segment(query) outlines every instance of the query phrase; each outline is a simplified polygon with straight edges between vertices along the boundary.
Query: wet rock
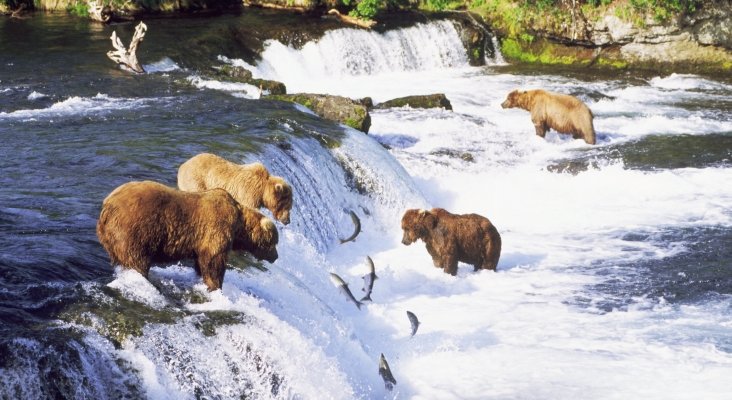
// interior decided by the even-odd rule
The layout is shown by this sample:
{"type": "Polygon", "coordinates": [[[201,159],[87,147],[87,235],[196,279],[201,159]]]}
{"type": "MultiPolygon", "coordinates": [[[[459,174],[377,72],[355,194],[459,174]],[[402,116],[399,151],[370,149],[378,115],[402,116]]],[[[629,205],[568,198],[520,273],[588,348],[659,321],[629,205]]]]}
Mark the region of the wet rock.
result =
{"type": "Polygon", "coordinates": [[[252,72],[242,67],[229,65],[220,66],[214,67],[218,79],[250,84],[259,88],[271,94],[277,95],[286,93],[286,87],[283,82],[253,78],[252,72]]]}
{"type": "Polygon", "coordinates": [[[468,152],[464,152],[453,149],[444,148],[438,149],[429,154],[441,156],[446,156],[451,158],[460,159],[467,162],[475,162],[474,158],[472,154],[468,152]]]}
{"type": "Polygon", "coordinates": [[[371,122],[371,118],[367,107],[363,104],[361,100],[355,100],[340,96],[317,94],[299,93],[295,94],[269,95],[268,99],[292,102],[300,104],[308,108],[318,115],[323,118],[341,123],[363,132],[368,133],[371,122]]]}
{"type": "Polygon", "coordinates": [[[408,106],[412,108],[443,108],[447,110],[453,110],[450,102],[444,94],[440,93],[439,94],[421,95],[410,96],[389,100],[376,105],[374,108],[379,109],[383,109],[408,106]]]}

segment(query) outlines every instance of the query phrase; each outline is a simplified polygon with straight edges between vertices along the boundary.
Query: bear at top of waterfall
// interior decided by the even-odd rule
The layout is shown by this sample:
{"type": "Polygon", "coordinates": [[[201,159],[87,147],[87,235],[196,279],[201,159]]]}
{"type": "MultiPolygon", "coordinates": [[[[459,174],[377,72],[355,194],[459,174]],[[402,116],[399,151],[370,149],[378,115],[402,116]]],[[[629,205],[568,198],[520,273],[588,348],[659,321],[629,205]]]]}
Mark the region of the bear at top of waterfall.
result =
{"type": "Polygon", "coordinates": [[[559,133],[570,134],[576,139],[583,139],[586,143],[594,145],[597,141],[593,124],[593,115],[590,109],[580,100],[573,96],[536,89],[524,91],[515,90],[509,93],[505,101],[501,104],[502,108],[521,108],[531,113],[531,120],[535,127],[536,134],[543,138],[549,129],[553,129],[559,133]]]}
{"type": "Polygon", "coordinates": [[[486,218],[477,214],[453,214],[441,208],[434,208],[430,210],[408,209],[400,220],[404,235],[401,243],[409,245],[419,239],[425,242],[428,253],[432,256],[435,267],[443,269],[445,273],[456,275],[458,262],[462,262],[473,265],[475,271],[482,269],[495,270],[500,257],[501,247],[501,237],[494,225],[486,218]]]}
{"type": "Polygon", "coordinates": [[[196,272],[200,275],[210,291],[221,289],[229,250],[247,251],[257,258],[273,262],[278,258],[276,246],[278,242],[278,233],[273,221],[255,209],[241,206],[225,190],[217,189],[195,193],[184,192],[153,181],[127,182],[116,188],[104,199],[96,230],[99,241],[108,253],[113,264],[136,270],[147,278],[152,263],[173,262],[185,259],[193,259],[196,272]]]}
{"type": "Polygon", "coordinates": [[[201,153],[186,161],[179,167],[177,181],[179,190],[194,192],[218,188],[224,189],[238,202],[242,205],[258,209],[263,206],[270,210],[275,218],[284,224],[289,224],[293,193],[289,184],[281,177],[271,175],[262,163],[237,164],[215,155],[208,153],[201,153]]]}

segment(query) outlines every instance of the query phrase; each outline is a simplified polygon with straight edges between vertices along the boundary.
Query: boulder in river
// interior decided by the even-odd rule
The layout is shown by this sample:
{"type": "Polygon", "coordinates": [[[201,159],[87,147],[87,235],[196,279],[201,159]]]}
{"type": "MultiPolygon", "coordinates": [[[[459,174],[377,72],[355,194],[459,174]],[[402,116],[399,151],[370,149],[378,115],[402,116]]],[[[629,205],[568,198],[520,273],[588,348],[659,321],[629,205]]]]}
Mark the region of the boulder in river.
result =
{"type": "Polygon", "coordinates": [[[270,80],[258,79],[253,78],[252,72],[243,67],[228,65],[215,67],[216,73],[216,77],[218,78],[241,83],[246,83],[258,87],[272,95],[286,94],[286,86],[282,82],[270,80]]]}
{"type": "Polygon", "coordinates": [[[452,110],[451,104],[448,98],[442,92],[437,94],[421,95],[410,96],[389,100],[378,104],[373,108],[382,109],[408,106],[412,108],[443,108],[447,110],[452,110]]]}
{"type": "Polygon", "coordinates": [[[323,118],[341,123],[363,132],[367,133],[370,127],[371,121],[368,109],[362,100],[356,100],[340,96],[320,94],[296,93],[298,94],[292,94],[271,95],[266,98],[276,100],[294,102],[302,105],[308,108],[318,115],[323,118]]]}

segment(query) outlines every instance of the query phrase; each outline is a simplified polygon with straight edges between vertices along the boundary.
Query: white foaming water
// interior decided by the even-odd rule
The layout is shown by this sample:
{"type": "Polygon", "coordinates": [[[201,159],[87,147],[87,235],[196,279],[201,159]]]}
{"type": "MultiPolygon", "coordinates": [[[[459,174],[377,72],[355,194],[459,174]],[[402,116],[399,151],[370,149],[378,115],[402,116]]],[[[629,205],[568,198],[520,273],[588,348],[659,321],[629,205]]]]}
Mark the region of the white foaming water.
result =
{"type": "Polygon", "coordinates": [[[224,82],[205,78],[198,76],[192,76],[187,78],[191,84],[200,89],[208,89],[219,90],[228,92],[232,92],[235,96],[244,98],[255,99],[260,97],[260,89],[250,84],[240,83],[224,82]]]}
{"type": "Polygon", "coordinates": [[[28,100],[32,100],[31,101],[40,99],[48,97],[47,95],[39,92],[33,91],[28,96],[28,100]]]}
{"type": "Polygon", "coordinates": [[[415,71],[450,68],[467,65],[467,57],[454,25],[449,21],[440,21],[392,31],[383,34],[359,29],[342,29],[330,31],[317,41],[308,43],[299,51],[272,40],[268,41],[262,57],[264,61],[258,65],[258,73],[276,80],[287,81],[306,81],[313,78],[330,79],[346,76],[371,75],[389,72],[415,71]]]}
{"type": "Polygon", "coordinates": [[[171,59],[166,57],[155,63],[145,65],[143,66],[144,70],[148,73],[154,73],[169,72],[177,70],[180,70],[180,67],[171,59]]]}
{"type": "MultiPolygon", "coordinates": [[[[350,29],[331,34],[331,42],[306,45],[301,51],[271,44],[257,70],[261,77],[282,79],[290,91],[316,91],[355,97],[371,96],[378,102],[405,95],[446,92],[454,111],[398,109],[373,112],[369,137],[346,128],[341,146],[327,152],[313,139],[293,140],[291,148],[269,148],[261,159],[274,173],[288,178],[296,192],[291,225],[280,228],[280,257],[267,272],[228,270],[222,291],[208,295],[209,303],[185,305],[193,311],[238,311],[248,316],[245,323],[220,326],[212,337],[203,337],[193,316],[172,326],[149,325],[144,335],[127,343],[121,353],[140,371],[149,397],[193,397],[195,381],[213,397],[245,392],[264,398],[564,399],[569,398],[616,399],[725,399],[731,393],[732,354],[715,344],[732,336],[728,303],[714,301],[691,304],[668,304],[664,298],[638,297],[624,311],[605,312],[597,307],[606,296],[593,289],[594,285],[625,276],[597,274],[594,265],[622,265],[631,261],[660,260],[686,251],[684,243],[627,239],[624,235],[703,226],[732,227],[732,186],[732,169],[727,166],[646,171],[626,169],[621,163],[599,162],[599,166],[575,175],[548,172],[549,162],[653,135],[705,135],[732,131],[729,118],[710,119],[680,107],[677,101],[732,91],[732,87],[692,76],[653,79],[648,85],[632,86],[610,81],[584,82],[556,76],[512,76],[458,64],[460,68],[403,72],[372,61],[373,69],[365,70],[357,63],[325,62],[338,47],[354,51],[350,29]],[[444,207],[456,213],[476,212],[491,219],[503,237],[503,249],[497,272],[472,272],[472,267],[461,264],[456,278],[434,268],[422,242],[403,247],[399,219],[405,208],[444,207]],[[551,132],[546,139],[536,138],[527,112],[499,107],[508,92],[516,88],[541,88],[568,93],[602,93],[603,100],[586,100],[594,112],[599,144],[595,147],[551,132]],[[357,310],[329,281],[329,271],[344,278],[356,298],[363,296],[361,288],[367,254],[375,261],[377,277],[371,302],[357,310]],[[379,354],[384,353],[398,383],[392,393],[387,392],[377,372],[379,354]],[[363,229],[355,242],[338,245],[335,240],[350,233],[349,208],[360,215],[363,229]],[[413,311],[422,322],[416,335],[411,339],[406,311],[413,311]],[[283,379],[278,393],[267,392],[274,371],[283,379]],[[348,189],[349,176],[369,191],[359,196],[348,189]],[[252,369],[255,352],[266,367],[252,369]],[[577,297],[589,299],[586,309],[575,305],[577,297]],[[373,139],[390,147],[391,158],[373,139]]],[[[152,279],[205,291],[191,268],[153,269],[152,279]]],[[[372,33],[360,38],[388,48],[391,39],[372,33]]],[[[136,298],[151,298],[143,288],[136,298]]],[[[452,37],[433,40],[450,42],[452,37]]]]}
{"type": "Polygon", "coordinates": [[[124,109],[136,109],[146,107],[151,103],[157,101],[157,99],[138,99],[116,98],[100,93],[93,97],[80,97],[74,96],[43,109],[21,110],[10,112],[0,112],[0,119],[22,119],[58,117],[77,115],[97,115],[119,110],[124,109]]]}

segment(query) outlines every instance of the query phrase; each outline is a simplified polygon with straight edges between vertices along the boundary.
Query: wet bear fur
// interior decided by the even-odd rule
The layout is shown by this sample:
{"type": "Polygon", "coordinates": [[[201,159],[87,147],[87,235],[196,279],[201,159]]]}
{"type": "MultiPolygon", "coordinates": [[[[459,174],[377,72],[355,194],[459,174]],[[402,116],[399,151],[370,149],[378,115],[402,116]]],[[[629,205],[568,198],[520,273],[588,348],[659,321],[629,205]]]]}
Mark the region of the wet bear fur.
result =
{"type": "Polygon", "coordinates": [[[500,257],[501,247],[501,237],[497,230],[487,218],[476,214],[457,215],[440,208],[429,210],[408,209],[405,213],[401,221],[403,232],[402,244],[409,245],[420,239],[425,243],[428,253],[432,256],[435,267],[442,268],[446,274],[456,275],[458,262],[462,262],[473,265],[475,271],[482,269],[495,270],[500,257]]]}
{"type": "Polygon", "coordinates": [[[270,210],[275,218],[284,224],[288,224],[290,220],[290,211],[292,207],[292,190],[289,184],[281,177],[271,175],[262,163],[236,164],[210,153],[201,153],[184,162],[178,169],[178,188],[184,191],[195,192],[218,188],[226,190],[241,205],[257,209],[264,207],[270,210]]]}
{"type": "Polygon", "coordinates": [[[201,275],[210,292],[222,287],[228,253],[232,250],[249,252],[258,259],[273,262],[277,259],[278,233],[273,221],[254,209],[240,206],[225,190],[218,189],[197,193],[188,193],[151,181],[125,183],[114,190],[105,198],[97,225],[97,237],[110,257],[112,264],[134,269],[147,278],[152,264],[173,262],[184,259],[193,259],[196,272],[201,275]]]}
{"type": "Polygon", "coordinates": [[[537,135],[543,138],[549,129],[554,129],[557,133],[570,134],[576,139],[583,139],[586,143],[594,145],[596,141],[592,112],[582,101],[573,96],[541,90],[533,90],[523,91],[515,90],[509,93],[505,101],[500,105],[504,108],[520,108],[530,112],[532,121],[537,135]]]}

